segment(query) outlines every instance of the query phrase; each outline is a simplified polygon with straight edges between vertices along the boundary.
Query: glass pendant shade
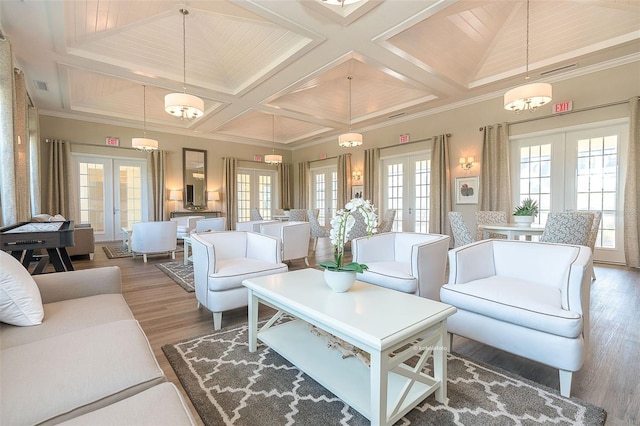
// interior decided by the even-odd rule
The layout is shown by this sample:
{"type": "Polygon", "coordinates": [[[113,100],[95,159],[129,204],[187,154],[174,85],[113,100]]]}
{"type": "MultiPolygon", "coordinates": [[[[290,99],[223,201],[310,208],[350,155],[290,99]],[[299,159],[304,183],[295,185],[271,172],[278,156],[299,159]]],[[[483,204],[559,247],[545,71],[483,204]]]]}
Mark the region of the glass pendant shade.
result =
{"type": "Polygon", "coordinates": [[[204,113],[204,101],[196,96],[185,93],[172,93],[165,96],[165,111],[170,114],[178,118],[192,120],[201,117],[204,113]]]}
{"type": "Polygon", "coordinates": [[[549,103],[552,99],[552,86],[547,83],[533,83],[514,88],[505,93],[504,98],[504,109],[518,113],[524,110],[534,111],[539,107],[549,103]]]}
{"type": "Polygon", "coordinates": [[[351,147],[355,147],[363,144],[363,138],[362,134],[356,133],[347,133],[339,136],[338,143],[340,147],[344,147],[346,148],[351,147]]]}
{"type": "Polygon", "coordinates": [[[158,149],[158,141],[153,139],[145,138],[132,138],[132,147],[136,149],[145,151],[149,152],[158,149]]]}

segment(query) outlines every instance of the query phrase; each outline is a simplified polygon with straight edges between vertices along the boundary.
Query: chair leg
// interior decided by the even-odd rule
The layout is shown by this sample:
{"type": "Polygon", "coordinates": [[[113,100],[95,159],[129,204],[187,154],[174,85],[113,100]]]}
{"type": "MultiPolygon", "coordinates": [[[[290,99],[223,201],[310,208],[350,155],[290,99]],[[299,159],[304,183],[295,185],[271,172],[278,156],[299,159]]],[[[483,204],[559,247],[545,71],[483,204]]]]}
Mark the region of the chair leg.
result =
{"type": "Polygon", "coordinates": [[[214,330],[219,330],[221,329],[222,313],[223,312],[213,312],[213,316],[214,330]]]}
{"type": "Polygon", "coordinates": [[[171,257],[174,261],[176,257],[175,256],[175,251],[171,251],[171,257]]]}
{"type": "Polygon", "coordinates": [[[309,264],[308,257],[305,256],[304,259],[306,266],[309,267],[309,264]]]}
{"type": "Polygon", "coordinates": [[[560,392],[562,396],[569,398],[570,396],[572,376],[572,372],[564,370],[559,370],[560,388],[560,392]]]}
{"type": "Polygon", "coordinates": [[[312,251],[315,252],[316,250],[318,239],[318,237],[314,237],[314,240],[313,247],[312,251]]]}
{"type": "Polygon", "coordinates": [[[147,255],[145,252],[143,255],[143,262],[146,263],[147,263],[147,255]]]}

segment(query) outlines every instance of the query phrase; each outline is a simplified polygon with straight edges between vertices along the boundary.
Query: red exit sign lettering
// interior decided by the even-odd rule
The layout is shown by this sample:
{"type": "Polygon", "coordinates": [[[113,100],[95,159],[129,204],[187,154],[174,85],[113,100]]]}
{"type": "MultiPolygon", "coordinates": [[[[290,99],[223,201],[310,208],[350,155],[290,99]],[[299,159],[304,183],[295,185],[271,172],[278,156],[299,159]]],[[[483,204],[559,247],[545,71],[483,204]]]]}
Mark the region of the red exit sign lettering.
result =
{"type": "Polygon", "coordinates": [[[557,103],[555,104],[553,109],[553,113],[561,113],[565,112],[572,111],[573,107],[573,105],[572,101],[565,101],[563,102],[557,103]]]}
{"type": "Polygon", "coordinates": [[[119,146],[119,138],[115,137],[107,137],[106,140],[106,145],[111,146],[119,146]]]}

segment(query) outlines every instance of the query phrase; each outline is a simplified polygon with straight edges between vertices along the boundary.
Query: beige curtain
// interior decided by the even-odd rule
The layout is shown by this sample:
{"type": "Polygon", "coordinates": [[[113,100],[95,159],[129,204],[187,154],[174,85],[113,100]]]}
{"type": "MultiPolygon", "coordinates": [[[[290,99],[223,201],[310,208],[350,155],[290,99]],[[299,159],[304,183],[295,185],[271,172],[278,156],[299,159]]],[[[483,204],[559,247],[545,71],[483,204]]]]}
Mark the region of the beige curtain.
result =
{"type": "Polygon", "coordinates": [[[237,170],[237,158],[224,158],[223,185],[224,199],[223,204],[227,219],[227,225],[228,229],[235,229],[237,221],[237,206],[236,202],[237,184],[236,178],[237,170]]]}
{"type": "Polygon", "coordinates": [[[506,123],[484,127],[482,158],[480,176],[480,203],[479,210],[505,211],[509,217],[513,208],[511,198],[510,180],[509,135],[508,125],[506,123]]]}
{"type": "Polygon", "coordinates": [[[342,209],[351,198],[350,188],[351,190],[351,153],[339,155],[337,158],[337,199],[338,209],[342,209]]]}
{"type": "Polygon", "coordinates": [[[166,152],[158,150],[149,153],[147,157],[148,179],[151,196],[149,199],[150,204],[149,209],[152,221],[164,221],[166,218],[166,206],[167,192],[165,179],[166,161],[166,152]]]}
{"type": "Polygon", "coordinates": [[[48,167],[48,189],[46,205],[46,212],[51,215],[60,214],[69,220],[77,220],[76,215],[77,211],[76,206],[77,197],[73,180],[72,168],[71,149],[70,143],[59,140],[49,140],[50,145],[48,167]]]}
{"type": "Polygon", "coordinates": [[[448,214],[452,207],[449,159],[449,146],[448,135],[433,136],[433,145],[431,151],[431,170],[429,232],[432,233],[451,235],[451,231],[448,220],[448,214]]]}
{"type": "Polygon", "coordinates": [[[13,129],[13,104],[14,78],[11,48],[10,43],[6,40],[0,40],[0,223],[4,226],[8,226],[17,222],[17,208],[14,201],[16,198],[16,180],[14,164],[15,152],[15,141],[13,129]]]}
{"type": "Polygon", "coordinates": [[[31,217],[30,196],[28,189],[30,186],[30,156],[29,149],[30,145],[28,135],[28,102],[25,84],[24,75],[20,70],[14,70],[14,101],[13,115],[14,137],[16,141],[14,151],[15,182],[17,190],[15,199],[17,218],[17,222],[29,221],[31,217]]]}
{"type": "Polygon", "coordinates": [[[298,173],[299,191],[298,189],[299,197],[298,204],[301,209],[309,209],[309,184],[310,166],[310,162],[306,162],[298,163],[298,173]]]}
{"type": "Polygon", "coordinates": [[[626,260],[626,264],[631,267],[640,268],[640,97],[635,97],[630,99],[630,119],[629,146],[627,160],[627,175],[625,185],[624,210],[624,247],[626,260]]]}
{"type": "MultiPolygon", "coordinates": [[[[379,191],[380,149],[378,148],[364,150],[363,181],[363,198],[372,202],[374,206],[378,206],[379,199],[378,198],[379,191]]],[[[382,214],[379,208],[377,213],[382,214]]]]}
{"type": "Polygon", "coordinates": [[[281,202],[280,207],[283,208],[293,208],[294,201],[293,194],[293,169],[291,164],[281,163],[278,166],[279,185],[280,199],[281,202]]]}
{"type": "Polygon", "coordinates": [[[40,141],[39,122],[38,112],[37,108],[31,107],[28,110],[29,145],[30,161],[30,191],[31,217],[42,212],[40,165],[41,145],[40,141]]]}

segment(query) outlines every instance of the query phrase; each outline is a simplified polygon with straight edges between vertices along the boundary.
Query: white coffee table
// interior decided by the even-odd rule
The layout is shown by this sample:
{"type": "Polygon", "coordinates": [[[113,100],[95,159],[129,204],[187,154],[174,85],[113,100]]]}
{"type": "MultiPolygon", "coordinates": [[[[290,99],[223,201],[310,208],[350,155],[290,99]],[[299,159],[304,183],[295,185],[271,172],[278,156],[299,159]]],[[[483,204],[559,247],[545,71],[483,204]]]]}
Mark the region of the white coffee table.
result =
{"type": "Polygon", "coordinates": [[[392,424],[435,391],[436,401],[446,403],[447,339],[446,319],[457,311],[453,306],[358,281],[347,293],[333,293],[324,282],[322,270],[305,269],[285,273],[249,279],[242,282],[249,289],[249,350],[255,353],[259,339],[370,420],[373,426],[392,424]],[[343,359],[340,351],[328,348],[325,341],[309,331],[309,323],[369,353],[370,367],[354,357],[343,359]],[[258,331],[258,307],[261,301],[279,311],[258,331]],[[434,371],[432,377],[421,371],[432,351],[434,356],[434,371]],[[298,319],[283,324],[273,325],[283,313],[288,313],[298,319]],[[403,363],[416,355],[421,358],[414,368],[403,363]]]}

